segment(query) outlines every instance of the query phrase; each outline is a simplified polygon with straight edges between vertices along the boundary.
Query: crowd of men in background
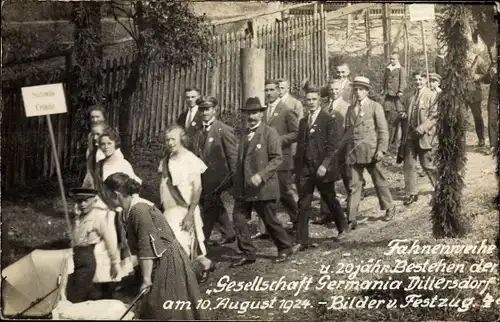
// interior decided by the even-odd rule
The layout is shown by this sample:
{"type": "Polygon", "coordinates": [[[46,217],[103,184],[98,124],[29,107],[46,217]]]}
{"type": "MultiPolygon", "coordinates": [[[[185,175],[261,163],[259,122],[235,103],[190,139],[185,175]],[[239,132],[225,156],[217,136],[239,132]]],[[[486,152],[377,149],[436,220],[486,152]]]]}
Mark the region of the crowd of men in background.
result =
{"type": "MultiPolygon", "coordinates": [[[[409,206],[419,199],[417,162],[422,167],[421,176],[427,176],[434,187],[438,176],[432,155],[439,139],[436,135],[437,104],[443,72],[443,56],[439,55],[436,61],[436,73],[412,72],[411,77],[407,77],[404,66],[400,65],[398,53],[394,52],[385,70],[380,100],[375,99],[371,80],[361,75],[351,80],[349,66],[343,62],[336,67],[337,75],[324,86],[320,87],[305,82],[301,101],[290,94],[290,83],[285,79],[265,80],[265,102],[261,102],[257,97],[249,98],[242,108],[244,132],[237,141],[233,129],[217,118],[219,106],[215,97],[200,97],[200,91],[192,87],[185,91],[188,108],[177,120],[193,143],[188,147],[213,170],[203,173],[202,205],[206,240],[210,235],[215,222],[219,222],[222,237],[216,244],[221,245],[236,241],[244,256],[232,266],[244,265],[255,261],[255,247],[251,239],[271,238],[278,249],[277,261],[284,261],[294,252],[304,250],[312,246],[309,237],[310,208],[315,188],[319,191],[321,198],[321,217],[312,221],[316,224],[336,223],[338,233],[334,240],[342,240],[348,232],[368,219],[358,214],[359,205],[365,194],[364,169],[371,176],[381,210],[385,211],[384,220],[389,220],[397,214],[381,161],[390,151],[397,155],[397,163],[403,163],[406,198],[402,204],[409,206]],[[234,230],[220,197],[224,190],[230,190],[235,199],[233,214],[234,230]],[[277,202],[282,204],[289,217],[286,230],[276,216],[277,202]],[[257,234],[250,236],[248,225],[253,210],[260,217],[257,234]],[[336,181],[342,181],[346,196],[339,195],[335,186],[336,181]],[[342,208],[340,203],[347,200],[347,209],[342,208]]],[[[477,87],[494,79],[496,70],[487,71],[480,57],[472,52],[469,56],[477,87]]],[[[479,147],[485,147],[484,130],[480,105],[482,98],[479,93],[469,104],[474,118],[479,147]]],[[[490,143],[492,150],[496,142],[496,129],[493,125],[490,129],[490,143]]],[[[494,104],[495,96],[490,93],[489,104],[494,104]]]]}

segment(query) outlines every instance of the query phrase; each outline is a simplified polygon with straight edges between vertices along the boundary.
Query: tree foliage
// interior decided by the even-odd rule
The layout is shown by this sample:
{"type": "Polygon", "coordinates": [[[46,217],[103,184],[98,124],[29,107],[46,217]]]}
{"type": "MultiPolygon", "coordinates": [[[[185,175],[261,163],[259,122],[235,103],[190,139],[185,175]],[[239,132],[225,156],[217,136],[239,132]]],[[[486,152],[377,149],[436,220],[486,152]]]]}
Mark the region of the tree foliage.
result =
{"type": "Polygon", "coordinates": [[[445,45],[448,49],[445,59],[447,63],[442,83],[442,92],[439,97],[438,104],[439,109],[437,135],[439,142],[437,152],[437,160],[439,177],[432,208],[433,233],[436,238],[451,237],[459,237],[465,235],[469,229],[467,217],[462,212],[465,166],[467,161],[465,136],[466,132],[466,106],[468,98],[472,97],[473,80],[468,63],[468,54],[471,45],[470,36],[470,23],[471,15],[470,8],[465,5],[450,4],[445,7],[444,19],[440,21],[438,38],[439,42],[445,45]]]}
{"type": "Polygon", "coordinates": [[[180,1],[158,0],[131,1],[121,0],[116,0],[106,3],[107,12],[116,18],[115,19],[129,34],[134,39],[136,54],[131,64],[131,69],[123,90],[121,94],[121,106],[118,127],[122,137],[122,150],[127,157],[130,152],[130,133],[132,113],[132,97],[139,87],[140,80],[145,69],[146,64],[153,59],[159,60],[165,64],[173,65],[177,67],[185,67],[192,63],[197,57],[209,51],[210,30],[205,17],[195,15],[187,2],[180,1]]]}

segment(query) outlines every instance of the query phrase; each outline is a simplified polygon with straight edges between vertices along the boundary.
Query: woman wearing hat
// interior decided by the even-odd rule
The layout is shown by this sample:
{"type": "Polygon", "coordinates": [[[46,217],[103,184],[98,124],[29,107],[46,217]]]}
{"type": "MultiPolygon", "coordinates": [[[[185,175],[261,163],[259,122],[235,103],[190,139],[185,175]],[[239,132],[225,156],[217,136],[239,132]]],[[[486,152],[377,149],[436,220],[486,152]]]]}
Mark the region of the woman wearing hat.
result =
{"type": "Polygon", "coordinates": [[[69,276],[67,292],[67,298],[70,302],[75,303],[91,300],[98,300],[101,295],[93,281],[97,266],[94,250],[95,246],[101,242],[105,245],[111,263],[108,274],[113,278],[117,277],[120,270],[120,260],[117,245],[117,238],[116,231],[108,225],[107,218],[109,209],[98,197],[98,191],[93,189],[81,188],[75,188],[70,190],[70,197],[74,199],[76,203],[77,215],[73,231],[74,250],[73,248],[74,273],[69,276]]]}
{"type": "Polygon", "coordinates": [[[105,181],[106,188],[111,192],[113,202],[124,209],[123,216],[127,239],[133,254],[137,255],[142,272],[142,281],[141,290],[149,288],[139,314],[139,319],[164,320],[193,320],[201,318],[200,312],[197,308],[197,302],[200,297],[200,290],[190,260],[164,216],[150,201],[140,198],[138,194],[140,187],[139,183],[124,173],[116,173],[109,176],[105,181]],[[192,304],[181,309],[168,309],[168,303],[180,303],[179,302],[192,304]]]}

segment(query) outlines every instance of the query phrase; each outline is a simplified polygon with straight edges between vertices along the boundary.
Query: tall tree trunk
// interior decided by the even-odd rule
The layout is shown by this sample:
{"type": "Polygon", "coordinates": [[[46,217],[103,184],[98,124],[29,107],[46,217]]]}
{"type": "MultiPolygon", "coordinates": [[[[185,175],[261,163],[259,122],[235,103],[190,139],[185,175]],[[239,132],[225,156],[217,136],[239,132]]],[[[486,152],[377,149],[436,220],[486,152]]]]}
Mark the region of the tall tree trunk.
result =
{"type": "Polygon", "coordinates": [[[447,64],[443,81],[443,90],[439,97],[438,108],[438,121],[437,136],[439,140],[437,154],[438,171],[440,175],[437,185],[432,210],[433,233],[436,238],[451,237],[461,237],[469,230],[468,220],[462,212],[464,180],[466,160],[466,117],[465,108],[468,98],[472,97],[472,78],[467,57],[470,45],[467,34],[470,12],[465,5],[447,5],[446,18],[440,24],[440,40],[447,45],[448,51],[446,58],[447,64]]]}
{"type": "MultiPolygon", "coordinates": [[[[72,20],[74,27],[73,39],[74,39],[74,64],[71,78],[68,82],[72,108],[77,112],[71,114],[71,119],[68,125],[73,129],[77,128],[75,133],[79,139],[77,155],[84,158],[86,146],[86,135],[88,132],[88,116],[86,112],[89,106],[94,104],[101,103],[103,99],[102,77],[103,57],[102,45],[101,2],[93,2],[75,2],[73,7],[72,20]]],[[[83,160],[78,160],[74,163],[79,169],[83,160]]]]}

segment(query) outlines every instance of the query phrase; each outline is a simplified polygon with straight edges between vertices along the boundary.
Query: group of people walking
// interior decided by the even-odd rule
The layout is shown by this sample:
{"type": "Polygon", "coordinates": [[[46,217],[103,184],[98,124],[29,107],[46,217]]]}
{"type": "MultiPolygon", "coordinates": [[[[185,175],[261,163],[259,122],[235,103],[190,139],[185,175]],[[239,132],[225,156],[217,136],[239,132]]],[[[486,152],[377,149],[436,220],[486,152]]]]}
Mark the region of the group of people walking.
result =
{"type": "Polygon", "coordinates": [[[165,132],[166,155],[159,162],[158,172],[161,204],[157,206],[139,196],[141,181],[121,152],[119,134],[105,123],[105,110],[99,106],[90,107],[91,131],[88,138],[87,173],[82,187],[71,189],[71,196],[75,199],[77,218],[74,229],[74,271],[68,284],[68,300],[78,302],[109,296],[123,277],[135,272],[142,282],[141,289],[148,289],[141,317],[159,319],[199,319],[201,315],[194,304],[189,310],[163,310],[165,300],[183,300],[195,303],[200,295],[198,284],[206,281],[218,265],[207,257],[208,241],[217,222],[222,237],[214,242],[214,247],[235,242],[242,255],[230,265],[234,267],[255,263],[257,250],[253,240],[257,238],[271,238],[277,249],[276,263],[287,261],[293,254],[314,246],[309,233],[310,209],[315,189],[321,194],[321,217],[313,222],[320,225],[334,221],[337,231],[333,241],[340,241],[367,218],[358,214],[365,187],[364,170],[371,176],[381,210],[385,212],[382,220],[391,220],[397,213],[381,161],[389,153],[391,144],[398,145],[398,161],[404,163],[406,207],[418,200],[416,159],[434,186],[438,177],[431,155],[438,139],[435,134],[440,75],[436,73],[426,75],[418,70],[412,73],[412,90],[407,89],[404,68],[399,62],[397,53],[393,53],[384,74],[382,103],[372,98],[373,88],[369,77],[357,76],[351,82],[348,64],[337,65],[337,77],[321,88],[307,82],[303,89],[303,102],[289,94],[290,83],[285,79],[267,80],[264,85],[265,103],[257,97],[249,97],[241,108],[242,115],[241,134],[218,118],[219,108],[217,98],[203,95],[195,88],[185,89],[185,99],[188,107],[165,132]],[[222,198],[223,192],[228,192],[235,198],[231,221],[222,198]],[[347,210],[342,209],[336,184],[341,180],[347,196],[347,210]],[[260,219],[257,234],[251,236],[249,224],[253,210],[260,219]],[[278,201],[282,204],[290,219],[286,226],[277,217],[278,201]],[[196,264],[201,268],[195,273],[196,264]]]}

